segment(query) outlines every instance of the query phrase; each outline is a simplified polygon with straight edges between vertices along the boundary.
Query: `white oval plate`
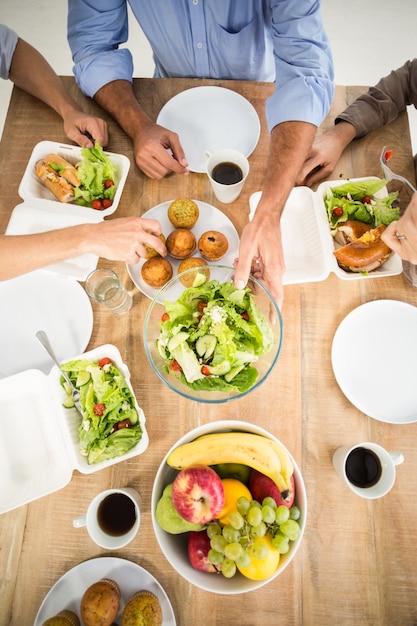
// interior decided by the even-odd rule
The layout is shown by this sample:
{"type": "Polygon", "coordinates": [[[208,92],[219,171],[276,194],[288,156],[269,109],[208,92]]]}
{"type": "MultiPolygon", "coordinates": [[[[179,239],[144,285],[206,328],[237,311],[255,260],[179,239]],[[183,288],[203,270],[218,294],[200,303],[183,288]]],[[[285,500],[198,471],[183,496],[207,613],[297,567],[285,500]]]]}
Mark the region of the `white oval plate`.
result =
{"type": "Polygon", "coordinates": [[[68,359],[84,351],[90,339],[93,326],[93,315],[90,300],[81,285],[75,280],[41,271],[37,271],[6,281],[0,282],[0,378],[33,368],[49,373],[53,365],[52,360],[36,339],[35,334],[39,329],[46,331],[59,360],[68,359]]]}
{"type": "MultiPolygon", "coordinates": [[[[227,266],[233,266],[234,259],[238,256],[239,242],[239,236],[233,224],[230,220],[223,212],[211,205],[201,201],[195,200],[199,208],[199,218],[192,230],[198,243],[199,237],[208,230],[213,229],[220,231],[227,237],[229,245],[228,250],[224,257],[218,263],[227,266]]],[[[172,201],[170,200],[156,206],[147,211],[142,217],[160,221],[162,232],[166,237],[174,228],[167,215],[168,208],[172,201]]],[[[141,274],[141,268],[147,259],[141,259],[136,265],[127,265],[128,272],[133,282],[139,290],[153,300],[159,289],[153,288],[143,281],[141,274]]],[[[173,268],[173,276],[177,275],[177,269],[181,262],[167,254],[167,260],[169,260],[173,268]]],[[[199,257],[198,248],[192,256],[199,257]]]]}
{"type": "Polygon", "coordinates": [[[121,593],[121,609],[118,616],[120,620],[123,607],[136,592],[145,589],[151,591],[159,600],[162,610],[164,626],[176,626],[176,619],[169,598],[160,584],[150,573],[140,566],[128,560],[114,557],[98,557],[79,564],[68,571],[54,584],[44,599],[35,618],[34,626],[41,626],[48,618],[53,616],[63,609],[71,610],[79,616],[80,601],[86,589],[92,584],[103,578],[109,578],[113,580],[119,585],[121,593]]]}
{"type": "Polygon", "coordinates": [[[332,343],[332,364],[335,377],[343,393],[355,407],[370,417],[383,422],[398,424],[417,422],[417,393],[416,389],[417,361],[417,307],[403,302],[391,300],[375,300],[359,306],[346,316],[337,329],[332,343]]]}
{"type": "Polygon", "coordinates": [[[190,171],[202,173],[206,171],[205,166],[206,161],[205,150],[213,151],[225,148],[232,148],[240,151],[247,157],[251,154],[258,142],[260,133],[260,123],[258,115],[251,103],[238,93],[226,88],[213,86],[202,86],[188,89],[171,98],[162,108],[157,119],[158,124],[178,133],[183,148],[188,161],[190,171]]]}

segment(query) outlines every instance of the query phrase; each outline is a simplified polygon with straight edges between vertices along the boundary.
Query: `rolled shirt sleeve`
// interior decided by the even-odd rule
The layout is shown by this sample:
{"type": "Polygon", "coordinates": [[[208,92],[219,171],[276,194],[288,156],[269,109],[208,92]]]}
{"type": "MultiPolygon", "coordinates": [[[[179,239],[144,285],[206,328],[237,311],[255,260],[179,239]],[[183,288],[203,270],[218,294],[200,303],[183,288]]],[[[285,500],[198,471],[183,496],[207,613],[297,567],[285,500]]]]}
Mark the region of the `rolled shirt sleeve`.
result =
{"type": "Polygon", "coordinates": [[[8,79],[12,60],[18,40],[18,36],[17,33],[5,25],[0,24],[0,77],[3,79],[8,79]]]}

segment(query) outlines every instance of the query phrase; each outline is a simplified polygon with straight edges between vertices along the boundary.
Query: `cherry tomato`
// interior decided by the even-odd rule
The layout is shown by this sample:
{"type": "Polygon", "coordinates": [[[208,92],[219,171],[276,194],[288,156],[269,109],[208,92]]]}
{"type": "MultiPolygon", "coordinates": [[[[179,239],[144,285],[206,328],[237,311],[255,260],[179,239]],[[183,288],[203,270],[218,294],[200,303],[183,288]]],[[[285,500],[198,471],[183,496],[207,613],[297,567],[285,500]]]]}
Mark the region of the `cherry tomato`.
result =
{"type": "Polygon", "coordinates": [[[105,405],[100,403],[94,405],[93,411],[96,416],[101,416],[104,414],[105,410],[105,405]]]}
{"type": "Polygon", "coordinates": [[[386,150],[385,153],[385,160],[388,161],[390,160],[393,154],[393,150],[386,150]]]}
{"type": "Polygon", "coordinates": [[[207,302],[203,301],[199,301],[197,307],[200,312],[203,312],[207,305],[207,302]]]}
{"type": "Polygon", "coordinates": [[[241,313],[241,315],[242,319],[243,319],[247,321],[249,321],[250,317],[249,319],[249,314],[245,311],[241,313]]]}
{"type": "Polygon", "coordinates": [[[98,362],[98,363],[100,367],[104,367],[104,365],[109,364],[111,363],[111,359],[107,357],[102,357],[98,362]]]}
{"type": "Polygon", "coordinates": [[[104,182],[104,188],[108,189],[114,185],[114,181],[110,179],[106,179],[104,182]]]}
{"type": "Polygon", "coordinates": [[[201,368],[201,372],[204,376],[208,376],[210,375],[210,371],[208,367],[205,365],[204,364],[201,368]]]}
{"type": "Polygon", "coordinates": [[[174,360],[170,362],[169,367],[170,370],[175,371],[181,371],[181,366],[174,358],[174,360]]]}
{"type": "Polygon", "coordinates": [[[366,204],[370,204],[372,199],[370,196],[364,196],[362,199],[362,203],[366,204]]]}
{"type": "Polygon", "coordinates": [[[165,311],[161,317],[161,321],[164,322],[165,322],[170,319],[169,314],[166,312],[165,311]]]}
{"type": "Polygon", "coordinates": [[[335,206],[332,212],[335,217],[341,217],[343,214],[343,208],[339,206],[335,206]]]}
{"type": "Polygon", "coordinates": [[[98,199],[92,200],[91,207],[96,210],[101,210],[103,207],[102,201],[98,199]]]}
{"type": "Polygon", "coordinates": [[[112,206],[112,201],[110,199],[106,198],[105,198],[101,201],[102,203],[102,208],[106,209],[112,206]]]}

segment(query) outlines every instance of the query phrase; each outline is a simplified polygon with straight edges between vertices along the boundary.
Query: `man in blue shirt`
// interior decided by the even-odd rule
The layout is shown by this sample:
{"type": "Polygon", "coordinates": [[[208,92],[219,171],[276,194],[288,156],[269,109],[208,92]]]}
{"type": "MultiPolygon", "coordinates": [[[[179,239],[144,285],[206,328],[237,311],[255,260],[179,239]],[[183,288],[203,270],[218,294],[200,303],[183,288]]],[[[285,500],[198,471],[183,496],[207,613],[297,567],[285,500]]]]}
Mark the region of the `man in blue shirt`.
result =
{"type": "Polygon", "coordinates": [[[250,271],[267,285],[280,306],[283,300],[282,276],[285,270],[281,241],[280,220],[285,203],[311,146],[317,129],[329,110],[334,90],[332,61],[328,41],[322,26],[319,0],[148,0],[69,0],[68,37],[73,56],[75,77],[83,92],[92,97],[112,115],[133,141],[136,164],[149,177],[160,179],[171,172],[187,174],[187,162],[178,135],[156,125],[144,112],[135,98],[131,86],[133,67],[130,51],[119,47],[128,39],[127,1],[153,49],[157,76],[276,81],[276,91],[265,103],[271,138],[269,162],[265,177],[262,196],[253,219],[243,230],[234,281],[239,288],[246,284],[250,271]]]}

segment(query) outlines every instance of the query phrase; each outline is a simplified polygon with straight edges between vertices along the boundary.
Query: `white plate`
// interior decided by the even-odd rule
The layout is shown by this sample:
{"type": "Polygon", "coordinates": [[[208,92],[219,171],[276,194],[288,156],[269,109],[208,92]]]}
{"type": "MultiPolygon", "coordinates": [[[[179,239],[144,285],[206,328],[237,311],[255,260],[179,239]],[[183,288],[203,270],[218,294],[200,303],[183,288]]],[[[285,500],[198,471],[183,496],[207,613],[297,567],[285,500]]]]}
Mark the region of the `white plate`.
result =
{"type": "Polygon", "coordinates": [[[212,151],[224,148],[232,148],[240,151],[246,156],[250,155],[256,146],[260,136],[260,121],[255,109],[243,96],[229,89],[213,86],[202,86],[185,90],[172,98],[162,108],[157,119],[157,123],[173,131],[177,132],[189,164],[189,169],[194,172],[205,172],[205,166],[206,158],[204,153],[207,149],[212,151]]]}
{"type": "MultiPolygon", "coordinates": [[[[233,224],[230,220],[223,212],[209,204],[194,199],[199,208],[199,218],[192,230],[198,243],[199,237],[208,230],[213,229],[220,231],[227,237],[229,245],[228,250],[224,257],[219,262],[221,265],[232,266],[234,261],[238,254],[239,244],[239,236],[233,224]]],[[[142,217],[159,220],[163,234],[167,237],[174,228],[167,215],[168,208],[172,200],[160,204],[147,211],[142,217]]],[[[136,265],[127,265],[128,272],[135,285],[149,298],[153,299],[157,293],[159,289],[152,288],[144,282],[141,276],[141,269],[146,259],[141,259],[136,265]]],[[[173,266],[173,276],[175,276],[181,261],[174,258],[168,255],[167,258],[173,266]]],[[[199,257],[198,248],[192,256],[199,257]]]]}
{"type": "Polygon", "coordinates": [[[84,351],[90,339],[93,326],[93,316],[91,304],[87,295],[79,283],[71,279],[39,271],[0,283],[0,378],[32,368],[48,373],[53,364],[50,358],[35,337],[35,332],[41,329],[47,332],[58,358],[64,360],[84,351]]]}
{"type": "Polygon", "coordinates": [[[41,626],[45,620],[63,610],[71,610],[79,616],[80,601],[86,589],[92,584],[103,578],[109,578],[113,580],[119,585],[121,593],[121,609],[118,616],[119,621],[124,606],[127,602],[137,591],[148,590],[158,597],[162,610],[164,626],[176,626],[176,621],[172,606],[166,593],[158,581],[142,567],[130,561],[114,557],[99,557],[79,564],[64,574],[54,585],[44,599],[35,619],[34,626],[41,626]]]}
{"type": "Polygon", "coordinates": [[[375,300],[359,306],[346,316],[337,329],[332,343],[332,366],[337,381],[343,393],[354,406],[367,415],[379,421],[398,424],[417,422],[417,397],[416,384],[417,362],[417,307],[403,302],[391,300],[375,300]]]}

